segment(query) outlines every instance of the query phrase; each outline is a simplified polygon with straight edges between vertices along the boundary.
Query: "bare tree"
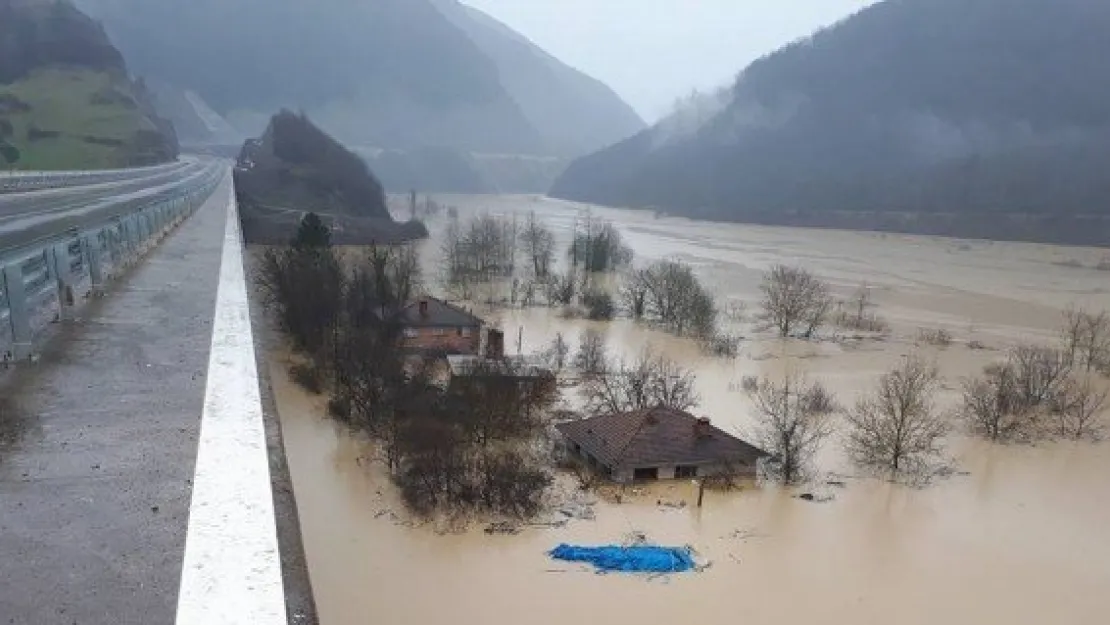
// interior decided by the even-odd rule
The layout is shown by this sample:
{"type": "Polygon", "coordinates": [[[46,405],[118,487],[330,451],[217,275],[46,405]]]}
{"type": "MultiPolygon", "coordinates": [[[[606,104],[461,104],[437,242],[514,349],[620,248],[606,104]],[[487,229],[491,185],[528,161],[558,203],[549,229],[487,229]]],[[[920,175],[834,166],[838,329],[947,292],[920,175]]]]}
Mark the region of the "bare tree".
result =
{"type": "Polygon", "coordinates": [[[764,450],[772,454],[773,461],[768,465],[775,476],[787,485],[803,481],[811,474],[813,458],[832,431],[830,416],[836,411],[836,402],[824,386],[799,374],[789,374],[779,382],[768,379],[745,381],[745,387],[756,408],[757,439],[764,450]]]}
{"type": "Polygon", "coordinates": [[[1063,313],[1063,322],[1060,332],[1064,350],[1070,363],[1081,364],[1083,359],[1082,354],[1084,343],[1087,313],[1073,306],[1069,306],[1063,313]]]}
{"type": "Polygon", "coordinates": [[[650,273],[645,268],[629,272],[624,280],[620,295],[623,307],[634,320],[639,321],[643,319],[647,312],[647,300],[649,293],[650,273]]]}
{"type": "Polygon", "coordinates": [[[1110,389],[1100,385],[1088,375],[1086,376],[1069,378],[1062,386],[1054,402],[1055,406],[1052,411],[1056,421],[1056,433],[1060,436],[1072,438],[1076,440],[1084,438],[1097,438],[1105,428],[1102,418],[1110,398],[1110,389]]]}
{"type": "Polygon", "coordinates": [[[471,365],[464,375],[455,376],[450,386],[447,405],[457,421],[477,445],[485,446],[497,442],[531,439],[542,425],[541,417],[557,399],[558,391],[554,377],[549,373],[533,371],[525,365],[511,361],[482,360],[471,365]]]}
{"type": "Polygon", "coordinates": [[[1064,313],[1064,321],[1061,333],[1065,352],[1075,366],[1082,367],[1087,371],[1095,370],[1110,374],[1110,314],[1104,311],[1097,314],[1070,306],[1064,313]]]}
{"type": "Polygon", "coordinates": [[[543,284],[545,297],[549,306],[565,306],[570,304],[574,301],[579,289],[579,285],[575,275],[573,272],[562,275],[555,272],[550,272],[543,284]]]}
{"type": "MultiPolygon", "coordinates": [[[[1074,345],[1066,340],[1064,349],[1025,344],[1017,346],[1010,351],[1005,362],[988,366],[980,378],[964,381],[964,400],[959,414],[970,424],[972,432],[1000,441],[1022,438],[1027,439],[1056,435],[1079,438],[1096,436],[1101,429],[1100,416],[1106,406],[1107,394],[1084,368],[1084,359],[1071,350],[1074,345]]],[[[1073,327],[1083,328],[1086,322],[1082,322],[1073,327]]]]}
{"type": "Polygon", "coordinates": [[[582,223],[575,222],[573,239],[568,255],[573,266],[581,269],[586,273],[614,271],[631,263],[633,256],[632,249],[625,245],[618,229],[610,222],[587,217],[582,223]]]}
{"type": "Polygon", "coordinates": [[[847,414],[849,429],[846,445],[848,453],[858,465],[887,473],[894,479],[901,476],[924,477],[933,463],[939,459],[943,451],[943,439],[949,430],[948,424],[936,413],[933,398],[938,386],[938,373],[935,367],[916,355],[908,357],[897,369],[880,376],[876,392],[859,400],[854,409],[847,414]]]}
{"type": "Polygon", "coordinates": [[[603,374],[606,364],[607,358],[604,336],[595,330],[586,330],[581,337],[579,347],[575,357],[574,364],[582,376],[586,377],[603,374]]]}
{"type": "Polygon", "coordinates": [[[972,432],[985,436],[995,441],[1011,440],[1027,432],[1030,421],[1028,411],[1019,406],[1017,377],[1012,366],[1004,364],[989,366],[985,371],[983,377],[967,379],[963,383],[962,404],[957,412],[968,425],[972,432]]]}
{"type": "Polygon", "coordinates": [[[514,271],[517,245],[517,227],[514,221],[484,213],[463,224],[454,219],[449,223],[441,246],[443,281],[448,288],[454,291],[469,290],[472,284],[488,284],[497,279],[511,277],[514,271]]]}
{"type": "Polygon", "coordinates": [[[608,414],[641,410],[658,406],[665,406],[679,410],[687,410],[698,405],[701,399],[696,391],[694,374],[663,355],[657,354],[649,348],[645,348],[637,360],[630,364],[623,361],[607,363],[599,374],[585,377],[580,390],[587,411],[593,414],[608,414]]]}
{"type": "Polygon", "coordinates": [[[548,276],[554,256],[555,248],[555,235],[546,224],[539,220],[534,212],[530,212],[520,234],[520,243],[524,254],[529,259],[531,272],[536,279],[543,280],[548,276]]]}
{"type": "Polygon", "coordinates": [[[803,336],[808,338],[813,336],[825,322],[832,307],[833,301],[827,285],[805,269],[776,264],[764,277],[761,287],[763,298],[761,303],[763,311],[761,317],[779,332],[779,336],[786,337],[799,332],[803,336]]]}
{"type": "Polygon", "coordinates": [[[566,362],[570,352],[570,346],[560,331],[555,337],[550,345],[545,352],[544,356],[554,370],[558,373],[562,372],[566,366],[566,362]]]}
{"type": "Polygon", "coordinates": [[[1013,348],[1009,353],[1008,362],[1014,369],[1018,407],[1030,411],[1042,409],[1048,407],[1071,373],[1072,367],[1063,351],[1050,347],[1025,344],[1013,348]]]}
{"type": "Polygon", "coordinates": [[[886,332],[889,328],[888,324],[873,311],[877,306],[874,302],[871,287],[866,283],[862,283],[856,290],[850,299],[839,304],[839,309],[835,317],[835,324],[846,329],[867,332],[886,332]]]}
{"type": "Polygon", "coordinates": [[[635,286],[626,286],[626,303],[637,296],[644,298],[639,302],[646,312],[644,316],[672,334],[680,336],[708,337],[713,335],[716,329],[717,311],[713,297],[700,282],[690,266],[675,260],[663,260],[654,263],[644,270],[635,273],[635,286]],[[643,290],[627,291],[632,288],[643,290]]]}
{"type": "Polygon", "coordinates": [[[365,269],[367,275],[374,285],[374,297],[378,303],[380,317],[384,318],[407,304],[421,287],[422,277],[418,253],[414,246],[406,245],[393,247],[372,245],[368,252],[368,263],[365,269]]]}

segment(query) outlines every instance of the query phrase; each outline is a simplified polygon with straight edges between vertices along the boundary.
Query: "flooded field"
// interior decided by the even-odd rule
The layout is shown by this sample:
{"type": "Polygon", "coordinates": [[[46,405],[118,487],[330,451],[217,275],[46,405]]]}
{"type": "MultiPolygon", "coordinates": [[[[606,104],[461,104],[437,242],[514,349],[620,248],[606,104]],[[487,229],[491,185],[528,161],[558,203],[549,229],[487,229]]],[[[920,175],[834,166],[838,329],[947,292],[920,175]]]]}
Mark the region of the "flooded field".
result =
{"type": "MultiPolygon", "coordinates": [[[[1035,446],[995,446],[953,435],[947,449],[959,473],[920,490],[852,476],[836,441],[830,441],[818,461],[823,471],[840,474],[845,486],[821,486],[833,501],[810,504],[772,486],[706,495],[704,508],[695,509],[696,491],[690,483],[663,484],[595,508],[597,520],[573,520],[561,528],[533,527],[515,535],[486,535],[480,522],[464,530],[446,531],[442,525],[412,526],[370,448],[324,418],[324,402],[290,384],[282,356],[274,355],[271,368],[320,618],[325,625],[398,624],[701,623],[989,624],[1104,623],[1110,616],[1110,444],[1047,443],[1035,446]],[[595,574],[578,566],[550,561],[544,553],[560,542],[591,544],[619,542],[634,531],[658,543],[692,546],[713,565],[702,572],[659,578],[595,574]]],[[[755,309],[761,272],[774,263],[803,264],[831,282],[842,296],[864,281],[874,288],[879,313],[893,325],[886,341],[783,343],[743,325],[732,328],[747,337],[735,361],[703,356],[695,345],[621,321],[606,325],[566,319],[544,309],[490,312],[487,317],[505,330],[512,350],[521,336],[523,352],[537,351],[561,331],[572,346],[587,326],[603,331],[612,350],[633,357],[647,344],[696,370],[703,402],[695,412],[740,435],[751,431],[748,401],[738,389],[743,376],[799,369],[826,383],[845,405],[872,385],[876,376],[913,350],[921,328],[947,328],[956,339],[948,349],[927,348],[945,379],[944,405],[951,405],[961,377],[973,374],[1018,340],[1052,340],[1063,308],[1071,303],[1110,310],[1110,272],[1094,270],[1107,251],[862,233],[755,227],[655,218],[647,213],[592,208],[592,214],[615,221],[641,262],[674,256],[693,264],[721,303],[742,302],[755,309]],[[969,341],[979,341],[987,349],[969,349],[969,341]]],[[[500,213],[536,211],[566,239],[581,206],[527,197],[444,198],[464,215],[482,210],[500,213]]],[[[437,249],[434,239],[425,245],[430,283],[437,249]]]]}

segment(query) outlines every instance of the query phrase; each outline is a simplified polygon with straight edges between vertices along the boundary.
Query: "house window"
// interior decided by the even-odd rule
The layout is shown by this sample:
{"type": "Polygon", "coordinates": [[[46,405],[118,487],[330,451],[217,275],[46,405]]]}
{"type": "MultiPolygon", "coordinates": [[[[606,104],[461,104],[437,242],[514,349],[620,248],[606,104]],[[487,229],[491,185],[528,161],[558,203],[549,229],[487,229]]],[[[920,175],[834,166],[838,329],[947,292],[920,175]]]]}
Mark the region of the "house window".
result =
{"type": "Polygon", "coordinates": [[[405,338],[409,338],[411,339],[418,338],[419,333],[416,329],[410,328],[406,328],[402,331],[405,338]]]}
{"type": "Polygon", "coordinates": [[[433,335],[437,337],[442,337],[447,335],[447,329],[443,328],[435,328],[433,331],[433,335]]]}
{"type": "Polygon", "coordinates": [[[693,478],[698,476],[698,467],[694,466],[680,466],[675,466],[675,479],[693,478]]]}
{"type": "Polygon", "coordinates": [[[650,468],[635,468],[633,474],[633,479],[637,481],[641,481],[658,480],[658,467],[652,467],[650,468]]]}
{"type": "Polygon", "coordinates": [[[471,328],[467,327],[468,328],[462,328],[461,331],[461,336],[465,338],[467,338],[471,337],[472,333],[472,332],[471,328]]]}

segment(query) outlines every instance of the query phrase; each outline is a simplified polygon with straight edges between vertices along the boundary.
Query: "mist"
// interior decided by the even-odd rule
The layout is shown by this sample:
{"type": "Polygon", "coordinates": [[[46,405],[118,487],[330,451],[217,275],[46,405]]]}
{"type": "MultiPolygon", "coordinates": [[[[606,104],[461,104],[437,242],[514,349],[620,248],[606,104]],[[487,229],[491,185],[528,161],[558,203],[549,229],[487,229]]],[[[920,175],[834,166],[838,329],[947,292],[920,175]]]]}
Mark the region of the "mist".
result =
{"type": "Polygon", "coordinates": [[[733,82],[738,72],[751,61],[783,45],[844,18],[871,4],[874,0],[793,0],[789,3],[757,2],[753,0],[639,0],[528,0],[462,0],[467,4],[492,14],[568,64],[607,83],[650,123],[672,112],[676,100],[694,89],[707,93],[733,82]]]}

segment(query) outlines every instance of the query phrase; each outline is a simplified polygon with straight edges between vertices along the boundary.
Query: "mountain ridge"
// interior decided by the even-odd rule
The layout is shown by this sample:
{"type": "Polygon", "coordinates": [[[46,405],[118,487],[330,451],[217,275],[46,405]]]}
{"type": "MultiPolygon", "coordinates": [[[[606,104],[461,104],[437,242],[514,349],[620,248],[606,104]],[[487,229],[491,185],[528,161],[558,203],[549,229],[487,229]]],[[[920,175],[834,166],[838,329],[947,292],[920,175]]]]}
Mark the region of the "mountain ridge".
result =
{"type": "Polygon", "coordinates": [[[560,63],[558,72],[546,74],[546,94],[568,93],[563,100],[577,103],[545,115],[537,103],[505,86],[505,68],[521,62],[530,68],[558,62],[551,57],[536,57],[536,46],[492,18],[463,5],[442,0],[321,0],[310,5],[292,0],[196,0],[187,4],[165,0],[78,0],[102,21],[129,58],[134,58],[144,73],[186,91],[193,91],[247,136],[258,134],[276,108],[304,110],[324,128],[355,147],[405,151],[439,146],[467,152],[568,156],[601,147],[643,127],[643,121],[607,87],[560,63]],[[529,54],[492,58],[491,51],[529,46],[529,54]],[[207,43],[198,49],[191,44],[199,39],[207,43]]]}
{"type": "Polygon", "coordinates": [[[1077,216],[1110,214],[1110,188],[1093,173],[1110,164],[1110,86],[1100,79],[1099,60],[1110,57],[1110,45],[1102,35],[1110,26],[1110,4],[1087,0],[1032,0],[1017,6],[1002,0],[887,0],[751,63],[728,91],[728,105],[690,136],[671,139],[660,125],[573,162],[549,192],[562,199],[646,208],[703,218],[856,228],[867,221],[837,217],[846,213],[949,215],[947,223],[926,228],[904,220],[882,219],[882,229],[920,229],[932,234],[988,233],[992,214],[1002,237],[1089,243],[1096,240],[1077,216]],[[1014,226],[1024,214],[1060,221],[1051,228],[1014,226]]]}

